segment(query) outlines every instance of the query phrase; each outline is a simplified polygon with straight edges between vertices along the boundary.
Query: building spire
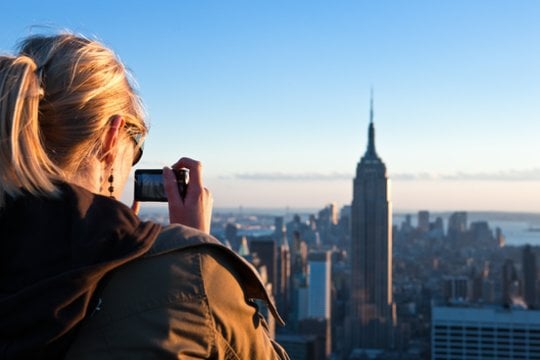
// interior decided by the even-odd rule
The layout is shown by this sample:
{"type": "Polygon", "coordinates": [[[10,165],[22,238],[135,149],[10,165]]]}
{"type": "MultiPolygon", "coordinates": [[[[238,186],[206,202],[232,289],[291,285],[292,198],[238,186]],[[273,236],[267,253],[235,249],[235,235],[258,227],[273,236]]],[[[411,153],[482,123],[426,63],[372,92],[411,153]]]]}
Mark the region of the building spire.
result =
{"type": "Polygon", "coordinates": [[[374,113],[373,108],[373,87],[371,87],[371,91],[370,104],[370,124],[373,124],[374,113]]]}
{"type": "Polygon", "coordinates": [[[374,119],[373,102],[373,88],[371,88],[370,110],[370,121],[368,135],[368,145],[365,157],[370,158],[378,158],[375,148],[375,132],[373,120],[374,119]]]}

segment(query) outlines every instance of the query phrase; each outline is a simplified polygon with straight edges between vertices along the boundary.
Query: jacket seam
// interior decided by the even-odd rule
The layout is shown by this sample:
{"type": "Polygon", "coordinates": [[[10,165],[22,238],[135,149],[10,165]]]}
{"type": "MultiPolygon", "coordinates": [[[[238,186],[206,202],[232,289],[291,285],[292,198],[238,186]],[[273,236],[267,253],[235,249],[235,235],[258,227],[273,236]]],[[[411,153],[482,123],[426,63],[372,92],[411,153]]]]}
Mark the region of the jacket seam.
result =
{"type": "Polygon", "coordinates": [[[204,276],[202,276],[202,268],[203,256],[199,254],[201,260],[199,264],[200,268],[202,282],[208,308],[207,308],[209,320],[211,321],[211,331],[213,335],[212,338],[212,349],[215,354],[220,348],[217,343],[218,343],[217,338],[219,337],[225,345],[226,346],[225,353],[225,359],[241,359],[238,355],[234,350],[231,345],[223,336],[217,329],[215,317],[210,310],[212,308],[210,302],[210,297],[208,296],[207,289],[204,276]]]}
{"type": "Polygon", "coordinates": [[[230,343],[225,339],[221,333],[219,333],[214,327],[213,331],[215,337],[219,337],[222,341],[221,341],[225,346],[225,359],[236,359],[234,360],[240,359],[239,355],[236,352],[232,347],[230,343]]]}
{"type": "Polygon", "coordinates": [[[197,255],[199,259],[198,266],[199,276],[201,280],[203,292],[203,298],[206,304],[206,319],[205,323],[207,323],[209,328],[210,334],[210,352],[211,356],[216,354],[218,352],[218,348],[216,342],[216,327],[214,319],[211,312],[210,302],[209,297],[207,292],[207,288],[205,278],[203,275],[203,257],[199,252],[197,255]]]}
{"type": "MultiPolygon", "coordinates": [[[[147,306],[131,311],[123,316],[119,316],[115,317],[111,316],[107,310],[105,310],[107,316],[107,320],[101,320],[96,324],[91,326],[100,330],[108,327],[115,324],[119,321],[123,321],[132,317],[137,316],[141,314],[161,308],[166,308],[168,305],[173,304],[180,300],[180,301],[185,302],[198,302],[202,300],[208,303],[206,294],[194,296],[189,298],[182,298],[182,292],[177,292],[174,294],[169,294],[169,298],[165,301],[160,301],[154,305],[147,306]]],[[[81,327],[86,327],[87,325],[83,323],[81,327]]]]}

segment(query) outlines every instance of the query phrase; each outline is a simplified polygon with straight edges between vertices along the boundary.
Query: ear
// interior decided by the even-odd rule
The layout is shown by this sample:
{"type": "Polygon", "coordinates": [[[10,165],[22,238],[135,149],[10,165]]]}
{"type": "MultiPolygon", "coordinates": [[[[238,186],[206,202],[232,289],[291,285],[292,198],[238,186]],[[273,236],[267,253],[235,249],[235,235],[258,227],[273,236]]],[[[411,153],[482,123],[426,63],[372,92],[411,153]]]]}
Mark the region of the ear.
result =
{"type": "Polygon", "coordinates": [[[125,120],[120,115],[116,115],[112,117],[106,132],[103,142],[102,152],[102,156],[100,160],[112,165],[115,159],[118,142],[120,131],[125,125],[125,120]]]}

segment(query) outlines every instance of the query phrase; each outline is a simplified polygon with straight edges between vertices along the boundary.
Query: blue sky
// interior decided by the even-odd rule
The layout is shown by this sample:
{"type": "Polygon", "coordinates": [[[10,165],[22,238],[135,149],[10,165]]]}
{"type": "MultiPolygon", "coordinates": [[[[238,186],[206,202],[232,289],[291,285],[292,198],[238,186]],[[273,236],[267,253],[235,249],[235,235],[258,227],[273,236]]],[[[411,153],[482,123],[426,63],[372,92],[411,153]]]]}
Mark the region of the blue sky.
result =
{"type": "Polygon", "coordinates": [[[10,51],[18,40],[29,34],[66,28],[98,38],[115,50],[134,73],[148,109],[151,129],[141,167],[159,167],[185,155],[203,161],[208,186],[213,190],[216,206],[319,207],[334,201],[341,205],[350,202],[355,167],[366,147],[370,86],[374,87],[377,149],[387,166],[392,183],[392,199],[395,209],[540,211],[540,3],[533,1],[355,1],[193,1],[113,2],[33,1],[0,3],[0,49],[10,51]]]}

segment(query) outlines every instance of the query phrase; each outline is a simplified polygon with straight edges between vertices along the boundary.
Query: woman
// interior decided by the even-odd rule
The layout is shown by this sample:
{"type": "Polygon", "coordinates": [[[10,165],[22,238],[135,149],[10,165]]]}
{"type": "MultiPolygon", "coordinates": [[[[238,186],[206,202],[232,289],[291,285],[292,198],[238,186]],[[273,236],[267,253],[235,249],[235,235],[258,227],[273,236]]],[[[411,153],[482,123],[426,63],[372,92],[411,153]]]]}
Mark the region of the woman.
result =
{"type": "Polygon", "coordinates": [[[281,321],[257,275],[248,264],[209,236],[212,195],[203,186],[200,162],[185,158],[180,159],[172,168],[189,168],[191,180],[185,199],[181,201],[172,169],[164,168],[164,180],[168,198],[171,226],[165,228],[150,222],[141,222],[133,211],[116,200],[122,191],[132,167],[142,156],[142,140],[147,132],[141,103],[129,81],[125,68],[112,52],[96,41],[69,34],[50,36],[33,36],[22,42],[18,56],[0,56],[0,359],[101,358],[217,358],[222,359],[287,358],[285,352],[271,339],[252,299],[259,298],[268,302],[270,310],[281,321]]]}

